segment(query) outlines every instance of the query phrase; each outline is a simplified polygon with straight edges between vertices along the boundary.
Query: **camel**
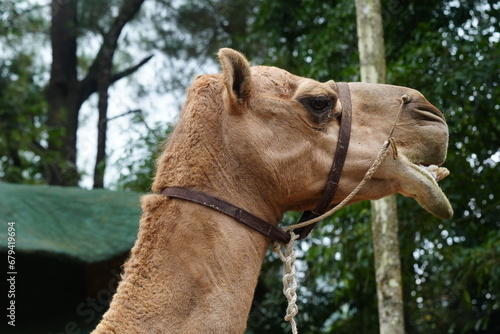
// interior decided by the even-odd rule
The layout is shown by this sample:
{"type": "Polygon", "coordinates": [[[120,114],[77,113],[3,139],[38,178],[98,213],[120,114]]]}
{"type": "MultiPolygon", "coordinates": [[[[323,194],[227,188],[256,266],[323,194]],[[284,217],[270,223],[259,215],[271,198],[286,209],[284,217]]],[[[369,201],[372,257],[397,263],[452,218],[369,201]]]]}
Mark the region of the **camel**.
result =
{"type": "MultiPolygon", "coordinates": [[[[157,169],[150,194],[141,199],[143,213],[136,242],[124,267],[121,281],[107,311],[93,333],[244,333],[262,261],[272,240],[267,236],[210,207],[185,200],[160,194],[164,188],[177,187],[197,190],[226,201],[276,226],[285,212],[310,210],[321,198],[336,149],[342,107],[336,81],[321,82],[297,76],[277,67],[251,66],[245,57],[235,50],[224,48],[217,53],[223,72],[219,74],[198,76],[188,91],[187,98],[177,124],[157,162],[157,169]]],[[[397,86],[361,83],[348,83],[352,106],[352,123],[349,146],[341,179],[332,203],[339,203],[359,183],[377,155],[393,124],[397,111],[402,107],[394,132],[394,152],[386,156],[370,181],[348,203],[379,198],[396,193],[415,198],[421,206],[436,216],[446,219],[452,216],[450,204],[436,182],[449,172],[442,166],[447,152],[448,129],[442,113],[415,90],[397,86]]]]}

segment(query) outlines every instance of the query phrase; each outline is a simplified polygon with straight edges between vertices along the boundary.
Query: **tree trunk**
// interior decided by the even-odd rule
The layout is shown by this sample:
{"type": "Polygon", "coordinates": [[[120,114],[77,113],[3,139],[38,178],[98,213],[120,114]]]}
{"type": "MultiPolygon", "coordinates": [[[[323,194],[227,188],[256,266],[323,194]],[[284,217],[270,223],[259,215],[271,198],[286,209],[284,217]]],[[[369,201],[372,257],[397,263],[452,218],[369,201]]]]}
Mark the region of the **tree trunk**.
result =
{"type": "Polygon", "coordinates": [[[97,87],[98,87],[98,136],[96,160],[94,170],[94,181],[93,188],[103,188],[104,184],[104,176],[106,164],[107,117],[108,99],[108,91],[112,81],[111,71],[113,62],[114,53],[117,47],[118,39],[125,24],[133,18],[139,10],[144,0],[132,0],[124,2],[117,17],[110,28],[107,34],[103,38],[103,43],[95,62],[96,66],[100,69],[97,87]]]}
{"type": "Polygon", "coordinates": [[[98,132],[97,151],[94,171],[93,184],[93,188],[104,188],[104,176],[106,165],[106,152],[107,130],[107,118],[108,98],[108,94],[110,74],[110,67],[103,66],[102,76],[99,82],[98,93],[98,122],[97,126],[98,132]]]}
{"type": "Polygon", "coordinates": [[[80,107],[78,100],[77,59],[77,36],[76,1],[62,1],[52,0],[52,23],[50,31],[52,54],[51,75],[47,91],[48,111],[48,118],[47,123],[49,131],[48,144],[49,153],[45,162],[48,183],[52,185],[77,185],[79,179],[76,167],[76,138],[78,123],[78,114],[80,107]]]}
{"type": "Polygon", "coordinates": [[[375,265],[380,333],[383,334],[404,334],[404,318],[402,288],[401,269],[398,234],[398,224],[396,198],[392,195],[376,201],[371,201],[371,208],[372,230],[374,247],[375,265]]]}
{"type": "MultiPolygon", "coordinates": [[[[404,334],[404,320],[402,290],[401,269],[399,250],[398,227],[397,208],[395,194],[376,201],[371,201],[371,212],[377,291],[380,334],[404,334]]],[[[365,82],[380,83],[385,83],[386,67],[380,0],[356,0],[358,44],[360,55],[361,80],[365,82]]]]}
{"type": "Polygon", "coordinates": [[[102,56],[100,62],[100,75],[98,83],[98,122],[97,126],[98,132],[97,150],[94,170],[93,183],[93,188],[104,188],[104,176],[106,164],[106,153],[107,131],[107,124],[108,92],[110,84],[112,61],[113,56],[116,45],[111,44],[107,38],[104,38],[104,43],[102,47],[102,56]]]}

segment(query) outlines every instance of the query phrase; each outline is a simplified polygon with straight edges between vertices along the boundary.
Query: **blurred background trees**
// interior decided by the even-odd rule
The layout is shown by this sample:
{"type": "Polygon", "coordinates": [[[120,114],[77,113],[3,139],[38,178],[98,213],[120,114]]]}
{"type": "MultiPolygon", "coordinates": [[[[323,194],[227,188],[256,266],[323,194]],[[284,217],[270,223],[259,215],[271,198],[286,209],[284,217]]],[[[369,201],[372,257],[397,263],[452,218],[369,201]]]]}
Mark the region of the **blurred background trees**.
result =
{"type": "MultiPolygon", "coordinates": [[[[112,152],[106,152],[103,166],[120,174],[108,187],[146,191],[150,187],[155,155],[174,122],[155,118],[155,111],[178,110],[182,102],[183,92],[196,73],[218,72],[213,56],[219,47],[227,46],[242,50],[253,63],[279,66],[295,74],[320,80],[359,81],[359,68],[354,1],[343,0],[327,2],[316,0],[183,0],[174,2],[163,0],[64,1],[6,0],[0,6],[0,178],[3,182],[53,184],[56,176],[60,184],[75,185],[91,173],[78,168],[77,160],[94,153],[79,149],[68,137],[76,131],[67,116],[53,117],[50,97],[55,75],[51,70],[54,38],[69,35],[73,40],[71,59],[64,55],[62,60],[73,62],[71,74],[73,84],[63,84],[68,95],[92,73],[96,76],[93,88],[77,96],[80,102],[86,97],[95,101],[82,103],[96,119],[99,112],[94,93],[104,72],[95,70],[102,46],[125,6],[135,3],[138,12],[123,23],[123,30],[118,35],[108,78],[110,88],[109,109],[115,108],[112,95],[124,98],[121,91],[112,91],[121,73],[134,103],[122,104],[117,112],[100,119],[111,122],[118,115],[129,135],[122,143],[122,155],[113,161],[106,160],[112,152]],[[75,12],[72,25],[53,31],[52,7],[71,3],[75,12]],[[63,169],[51,176],[51,165],[63,169]],[[158,95],[170,95],[171,99],[154,100],[158,95]]],[[[455,210],[455,217],[441,222],[425,212],[411,199],[398,196],[406,332],[411,333],[498,333],[500,329],[500,186],[500,115],[499,78],[500,2],[488,0],[440,1],[382,0],[388,83],[416,88],[445,113],[450,129],[449,155],[446,164],[452,175],[441,183],[455,210]]],[[[302,333],[376,333],[378,326],[368,203],[360,203],[347,208],[317,227],[311,236],[299,245],[299,328],[302,333]]],[[[284,333],[288,330],[282,319],[285,307],[279,280],[279,261],[270,253],[264,266],[249,321],[248,333],[284,333]]],[[[81,130],[87,119],[79,114],[77,129],[81,130]]],[[[295,213],[290,213],[284,219],[285,223],[294,221],[295,213]]],[[[108,139],[119,135],[108,128],[108,139]]],[[[77,131],[79,141],[86,135],[77,131]]]]}

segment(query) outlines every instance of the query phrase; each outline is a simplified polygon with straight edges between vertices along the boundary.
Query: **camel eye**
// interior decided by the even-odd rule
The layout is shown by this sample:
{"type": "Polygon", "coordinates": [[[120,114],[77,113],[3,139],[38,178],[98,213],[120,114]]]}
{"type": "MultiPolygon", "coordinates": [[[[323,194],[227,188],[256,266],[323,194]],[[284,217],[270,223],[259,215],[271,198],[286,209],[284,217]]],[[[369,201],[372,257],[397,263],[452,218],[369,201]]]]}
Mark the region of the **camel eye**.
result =
{"type": "Polygon", "coordinates": [[[308,96],[298,99],[298,100],[306,109],[310,119],[314,123],[321,128],[325,126],[331,120],[335,117],[334,112],[334,107],[336,104],[337,100],[336,96],[319,95],[317,96],[308,96]]]}
{"type": "Polygon", "coordinates": [[[308,103],[313,110],[317,112],[321,112],[328,111],[331,109],[331,102],[329,98],[327,97],[319,96],[321,97],[313,97],[309,99],[308,103]]]}

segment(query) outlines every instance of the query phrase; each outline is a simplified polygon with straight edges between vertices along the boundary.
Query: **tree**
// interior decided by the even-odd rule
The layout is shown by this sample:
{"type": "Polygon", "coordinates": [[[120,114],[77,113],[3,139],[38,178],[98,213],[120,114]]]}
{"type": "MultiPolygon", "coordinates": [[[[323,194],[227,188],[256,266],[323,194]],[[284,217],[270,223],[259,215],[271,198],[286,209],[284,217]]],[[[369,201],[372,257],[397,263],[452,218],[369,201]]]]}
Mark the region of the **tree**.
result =
{"type": "MultiPolygon", "coordinates": [[[[397,208],[396,196],[392,195],[375,201],[371,201],[371,211],[375,269],[375,275],[377,286],[378,308],[380,333],[405,333],[400,256],[399,249],[397,208]]],[[[375,83],[385,83],[386,68],[385,63],[385,53],[380,0],[356,0],[356,8],[358,39],[358,45],[360,56],[361,81],[375,83]]]]}
{"type": "Polygon", "coordinates": [[[77,18],[79,4],[77,0],[65,2],[52,0],[52,20],[50,36],[51,40],[52,60],[50,80],[47,89],[48,113],[47,124],[49,128],[48,147],[48,172],[47,179],[49,184],[68,185],[77,185],[79,180],[76,164],[77,151],[76,140],[79,111],[83,103],[90,95],[99,90],[99,124],[98,153],[96,165],[95,187],[102,187],[106,136],[107,90],[111,84],[135,71],[147,62],[151,57],[146,58],[135,65],[112,75],[111,69],[118,39],[123,28],[138,12],[144,0],[127,0],[121,4],[118,14],[107,29],[103,33],[103,41],[97,54],[83,79],[78,79],[77,43],[79,35],[79,28],[77,18]]]}
{"type": "MultiPolygon", "coordinates": [[[[44,90],[46,95],[38,98],[47,102],[41,121],[43,138],[34,139],[31,146],[22,149],[32,157],[25,162],[45,166],[37,181],[64,185],[77,185],[80,178],[76,165],[77,156],[76,132],[79,127],[79,117],[81,105],[94,93],[98,92],[97,110],[99,114],[96,162],[94,168],[94,187],[102,187],[106,161],[107,104],[109,87],[122,78],[133,73],[148,61],[153,50],[162,52],[165,69],[154,78],[158,82],[156,89],[164,93],[178,90],[183,92],[193,76],[199,71],[199,64],[188,63],[194,58],[199,63],[207,62],[207,56],[213,58],[216,41],[227,45],[229,35],[246,27],[244,16],[249,13],[247,5],[242,6],[239,1],[219,1],[208,4],[201,1],[172,3],[160,0],[149,2],[145,9],[142,5],[144,1],[124,0],[100,1],[96,0],[82,1],[77,0],[65,1],[53,0],[51,6],[51,22],[44,20],[46,7],[21,0],[17,2],[7,2],[3,16],[10,24],[0,25],[2,31],[22,31],[36,17],[37,22],[42,22],[45,26],[37,29],[37,41],[46,41],[45,31],[50,29],[49,41],[53,56],[49,83],[41,83],[40,90],[44,90]],[[132,24],[147,25],[147,29],[136,29],[123,38],[122,32],[125,26],[132,24]],[[139,61],[124,51],[125,45],[138,54],[151,51],[139,61]],[[99,43],[97,54],[85,45],[99,43]],[[195,16],[202,19],[196,22],[191,19],[195,16]],[[169,72],[169,66],[176,69],[169,72]],[[139,14],[140,7],[145,10],[139,14]],[[120,58],[114,57],[117,52],[120,58]],[[138,15],[138,19],[131,20],[138,15]]],[[[5,169],[7,179],[27,182],[32,180],[10,176],[13,169],[9,167],[5,169]]],[[[133,83],[140,98],[149,93],[139,84],[133,83]]],[[[9,166],[20,161],[17,157],[22,148],[17,146],[13,159],[8,159],[9,166]]],[[[20,41],[28,40],[27,34],[18,33],[20,41]]],[[[7,33],[0,38],[4,39],[13,33],[7,33]]],[[[10,48],[15,49],[14,43],[10,48]]]]}

